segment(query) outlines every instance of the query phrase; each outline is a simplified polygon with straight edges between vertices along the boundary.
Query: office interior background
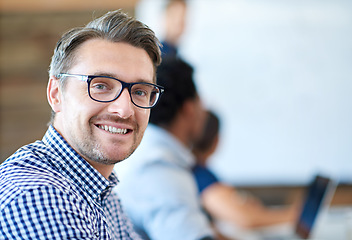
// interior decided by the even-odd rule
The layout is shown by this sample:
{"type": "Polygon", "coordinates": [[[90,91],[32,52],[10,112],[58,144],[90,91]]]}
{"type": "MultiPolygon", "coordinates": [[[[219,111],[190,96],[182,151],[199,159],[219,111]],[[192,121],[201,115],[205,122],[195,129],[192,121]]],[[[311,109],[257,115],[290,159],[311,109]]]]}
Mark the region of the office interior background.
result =
{"type": "MultiPolygon", "coordinates": [[[[297,1],[221,0],[217,1],[191,0],[189,5],[186,31],[180,44],[180,54],[195,67],[197,83],[206,106],[218,113],[222,121],[222,137],[220,147],[212,159],[210,166],[223,180],[233,184],[249,185],[258,184],[284,184],[304,184],[310,181],[313,175],[318,173],[330,175],[342,182],[352,182],[352,128],[351,124],[352,118],[352,2],[343,0],[333,1],[297,1]]],[[[162,39],[164,31],[161,19],[163,0],[143,0],[137,9],[136,15],[152,27],[162,39]]]]}
{"type": "MultiPolygon", "coordinates": [[[[345,184],[352,185],[352,66],[352,2],[347,0],[311,0],[307,1],[279,0],[260,1],[256,0],[189,0],[189,5],[186,31],[180,43],[180,54],[194,66],[196,81],[205,105],[213,110],[221,117],[222,123],[220,147],[212,158],[210,166],[223,181],[239,186],[286,186],[307,184],[317,172],[332,175],[345,184]]],[[[50,109],[46,99],[47,70],[55,43],[65,31],[75,26],[82,26],[95,16],[99,16],[108,10],[121,8],[145,22],[162,38],[162,0],[81,1],[37,1],[3,0],[1,9],[0,48],[0,163],[21,146],[41,138],[46,130],[50,115],[50,109]]]]}

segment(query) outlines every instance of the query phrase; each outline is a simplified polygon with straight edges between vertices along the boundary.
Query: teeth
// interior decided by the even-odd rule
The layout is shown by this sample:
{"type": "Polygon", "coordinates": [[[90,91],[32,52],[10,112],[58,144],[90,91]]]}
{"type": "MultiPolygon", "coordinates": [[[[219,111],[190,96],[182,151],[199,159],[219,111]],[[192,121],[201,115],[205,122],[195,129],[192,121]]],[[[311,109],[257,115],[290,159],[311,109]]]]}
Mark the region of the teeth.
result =
{"type": "Polygon", "coordinates": [[[104,125],[99,125],[99,128],[102,129],[111,133],[118,134],[125,134],[127,133],[127,129],[123,129],[110,126],[104,125]]]}

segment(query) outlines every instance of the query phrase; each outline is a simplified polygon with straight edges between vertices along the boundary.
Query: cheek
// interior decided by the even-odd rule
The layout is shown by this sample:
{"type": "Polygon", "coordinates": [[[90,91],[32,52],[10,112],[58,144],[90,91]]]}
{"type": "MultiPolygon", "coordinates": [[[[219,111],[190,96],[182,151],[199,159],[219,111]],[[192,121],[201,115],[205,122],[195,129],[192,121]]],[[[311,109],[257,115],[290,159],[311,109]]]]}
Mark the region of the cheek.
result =
{"type": "Polygon", "coordinates": [[[65,98],[64,102],[65,116],[67,119],[71,119],[71,121],[79,121],[83,119],[86,120],[90,118],[90,117],[94,115],[94,113],[98,112],[98,106],[91,101],[90,99],[85,96],[81,97],[80,92],[78,93],[80,94],[74,96],[70,95],[72,96],[65,98]]]}
{"type": "Polygon", "coordinates": [[[201,107],[198,111],[198,114],[196,115],[195,124],[196,122],[195,127],[196,131],[197,129],[197,134],[201,134],[203,130],[205,122],[205,113],[201,107]]]}
{"type": "Polygon", "coordinates": [[[136,113],[136,118],[141,130],[144,132],[144,131],[147,126],[149,121],[150,111],[149,109],[138,109],[138,111],[136,113]]]}

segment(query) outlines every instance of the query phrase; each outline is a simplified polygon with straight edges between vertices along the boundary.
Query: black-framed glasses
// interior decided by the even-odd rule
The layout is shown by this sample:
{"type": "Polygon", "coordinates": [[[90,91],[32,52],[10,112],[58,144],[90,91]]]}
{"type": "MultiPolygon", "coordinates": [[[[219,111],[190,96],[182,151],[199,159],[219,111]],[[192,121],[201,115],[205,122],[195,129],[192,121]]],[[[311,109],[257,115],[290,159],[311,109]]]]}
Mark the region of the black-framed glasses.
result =
{"type": "Polygon", "coordinates": [[[87,82],[88,86],[88,92],[91,99],[98,102],[111,102],[117,99],[122,93],[123,89],[127,88],[129,92],[132,103],[136,106],[142,108],[151,108],[155,106],[164,90],[163,87],[155,84],[143,82],[127,83],[118,79],[112,77],[106,76],[86,75],[63,73],[61,73],[56,76],[57,78],[68,77],[74,77],[86,82],[87,82]]]}

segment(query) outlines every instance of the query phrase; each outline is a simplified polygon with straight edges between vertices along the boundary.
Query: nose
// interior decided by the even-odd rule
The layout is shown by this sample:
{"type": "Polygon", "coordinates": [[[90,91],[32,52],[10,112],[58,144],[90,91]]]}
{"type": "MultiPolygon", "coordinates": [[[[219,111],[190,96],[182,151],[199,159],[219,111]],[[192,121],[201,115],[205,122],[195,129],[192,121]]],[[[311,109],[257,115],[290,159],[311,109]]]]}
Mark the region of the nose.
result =
{"type": "Polygon", "coordinates": [[[124,88],[119,97],[113,101],[109,103],[108,110],[111,113],[117,114],[120,117],[124,119],[126,119],[132,116],[134,112],[134,106],[132,102],[131,101],[130,95],[127,88],[124,88]]]}

